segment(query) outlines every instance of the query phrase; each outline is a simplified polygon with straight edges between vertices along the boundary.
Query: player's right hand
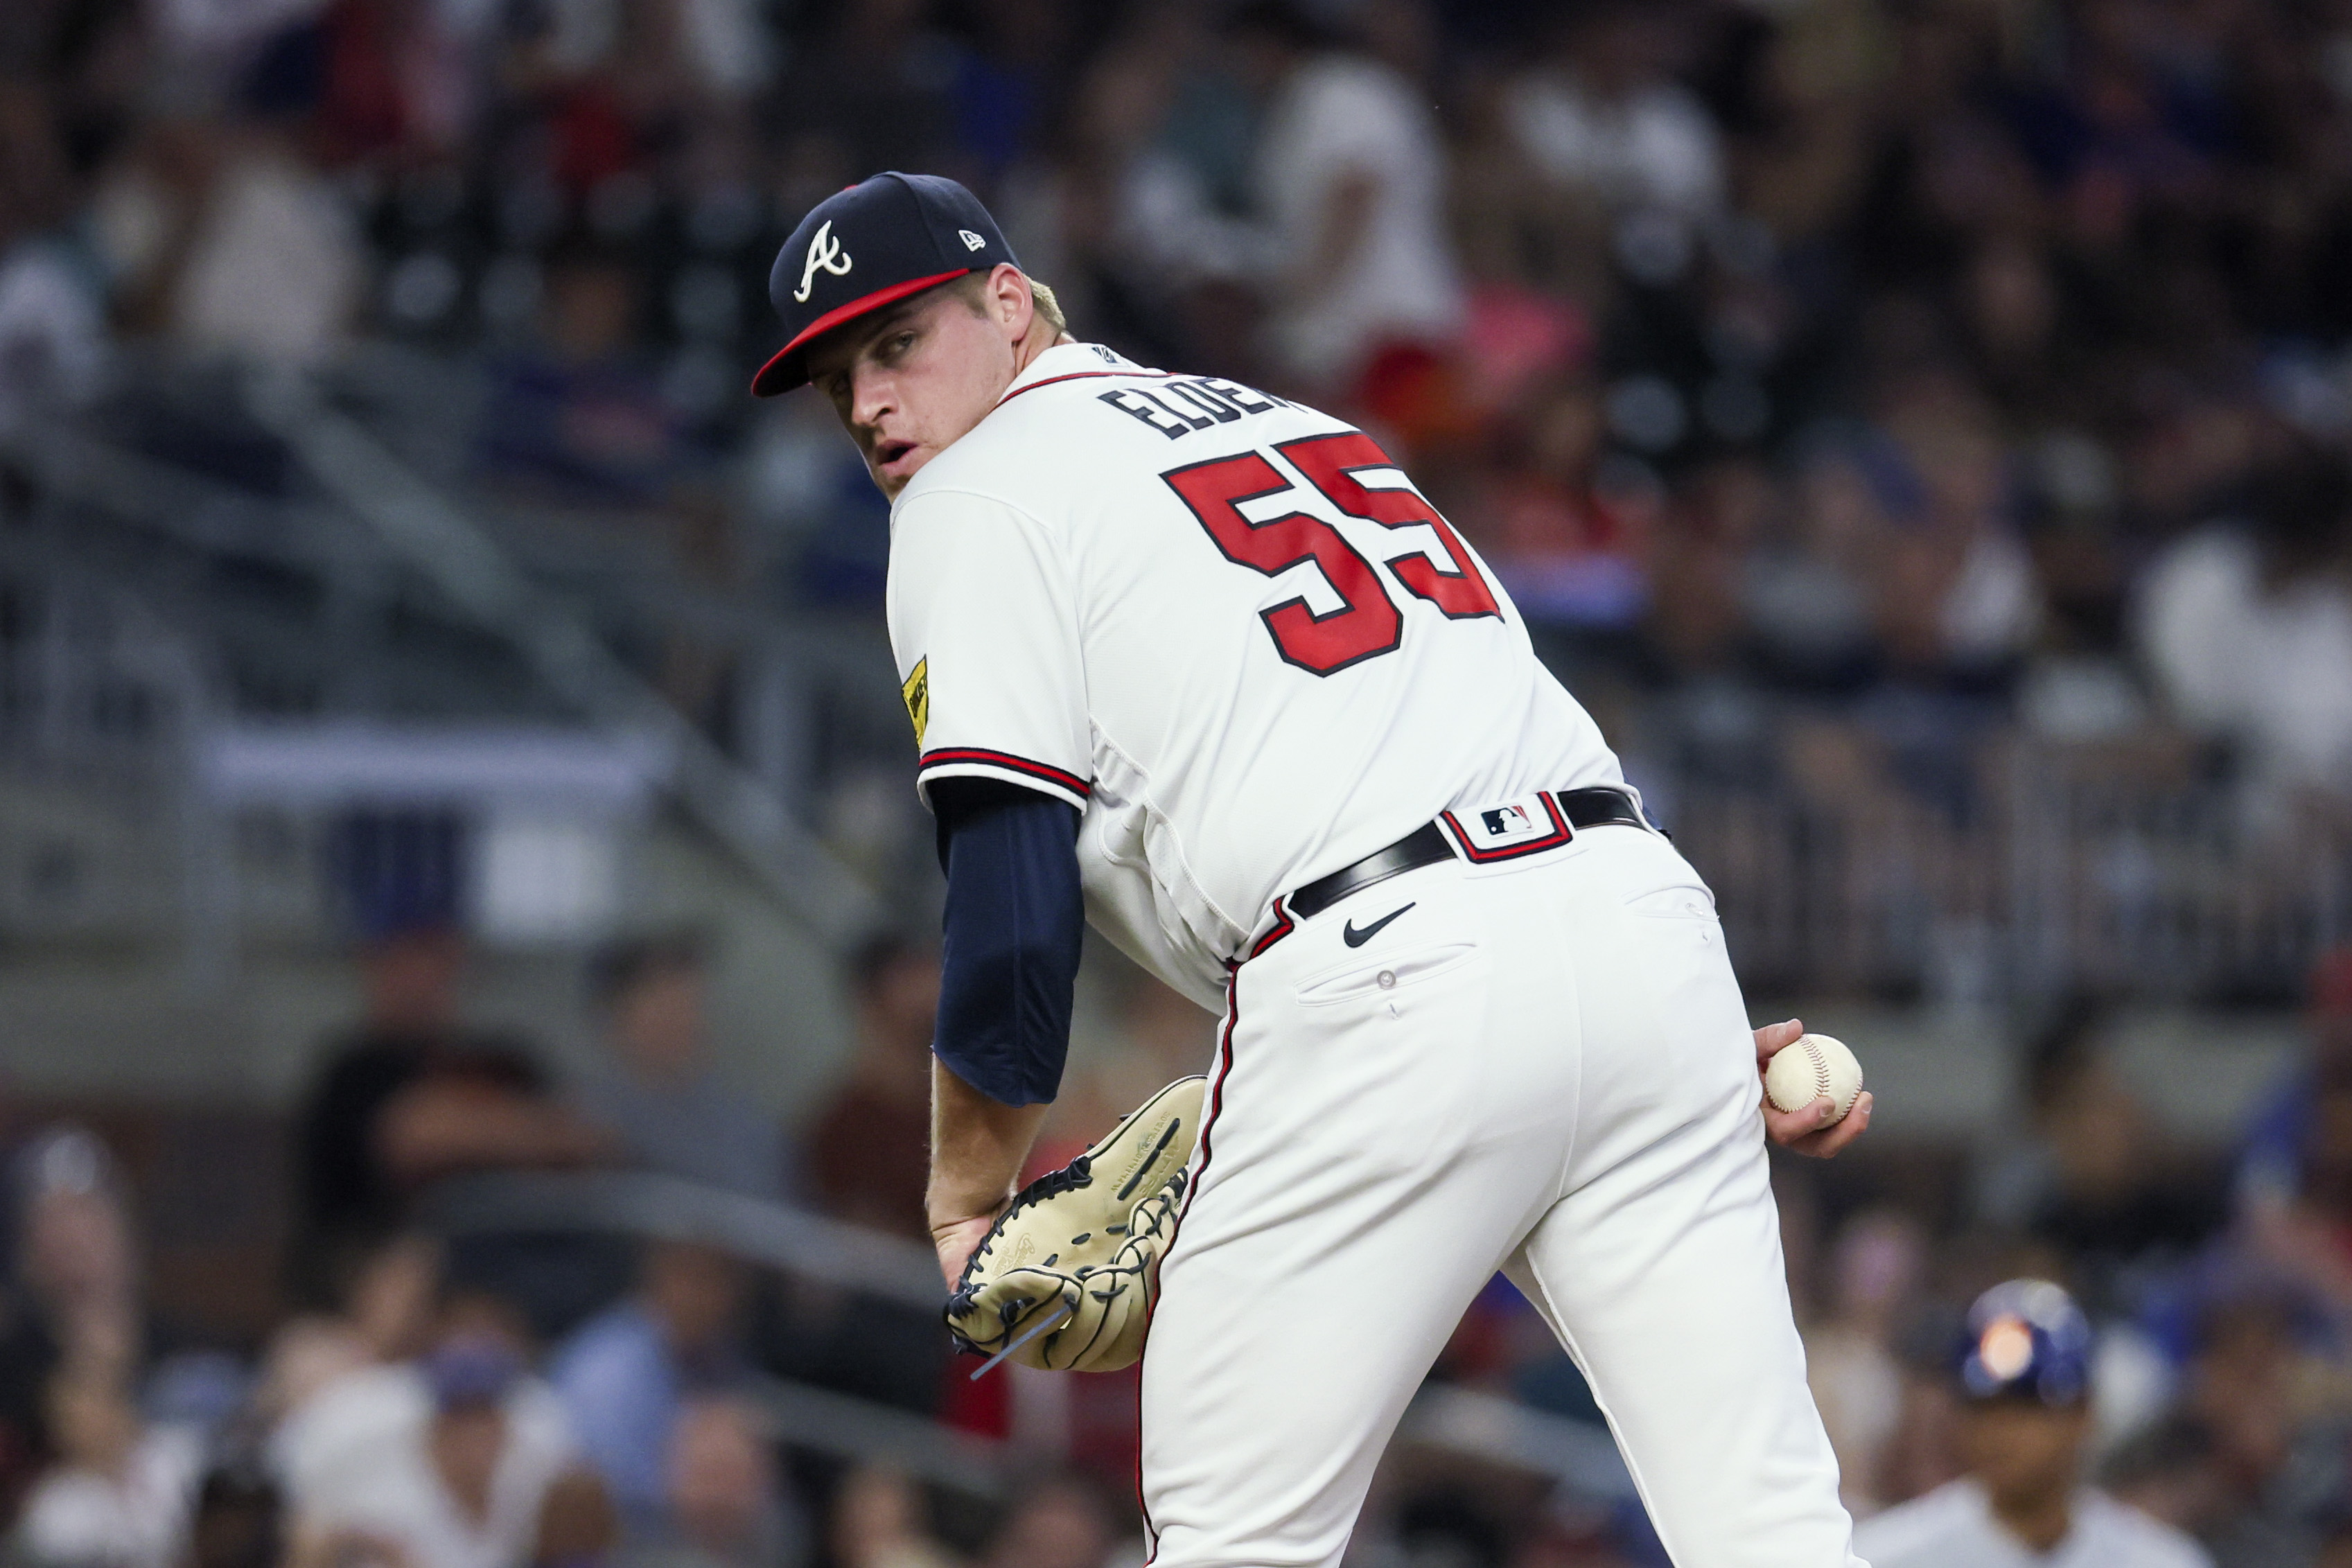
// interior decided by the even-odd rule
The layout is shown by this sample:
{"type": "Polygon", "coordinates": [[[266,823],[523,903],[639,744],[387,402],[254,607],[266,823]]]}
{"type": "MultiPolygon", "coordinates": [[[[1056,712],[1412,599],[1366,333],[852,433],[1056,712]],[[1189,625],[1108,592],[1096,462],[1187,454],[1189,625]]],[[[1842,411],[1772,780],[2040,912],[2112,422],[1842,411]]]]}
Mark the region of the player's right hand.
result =
{"type": "Polygon", "coordinates": [[[1869,1124],[1874,1097],[1868,1092],[1862,1092],[1844,1119],[1829,1125],[1835,1113],[1835,1103],[1826,1095],[1794,1112],[1779,1112],[1760,1091],[1763,1071],[1775,1053],[1801,1039],[1805,1031],[1801,1020],[1793,1019],[1755,1030],[1754,1035],[1759,1086],[1759,1105],[1770,1142],[1801,1155],[1820,1158],[1832,1157],[1861,1136],[1869,1124]]]}

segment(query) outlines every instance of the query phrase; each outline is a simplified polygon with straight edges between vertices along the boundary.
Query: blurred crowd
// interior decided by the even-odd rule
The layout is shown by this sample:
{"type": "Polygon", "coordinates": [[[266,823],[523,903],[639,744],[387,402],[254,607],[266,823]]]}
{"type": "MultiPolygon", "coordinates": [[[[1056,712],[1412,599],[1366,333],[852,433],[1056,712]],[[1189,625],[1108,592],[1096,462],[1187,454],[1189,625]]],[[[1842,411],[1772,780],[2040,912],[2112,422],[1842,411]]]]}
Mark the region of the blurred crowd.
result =
{"type": "Polygon", "coordinates": [[[2137,782],[2225,779],[2264,834],[2341,828],[2352,735],[2346,444],[2352,436],[2352,22],[2332,0],[1591,0],[1441,7],[1418,0],[24,0],[0,26],[0,426],[175,354],[323,363],[352,340],[403,342],[477,369],[471,470],[495,494],[653,516],[683,572],[789,604],[876,605],[884,551],[880,503],[813,399],[755,406],[743,389],[776,335],[764,294],[774,247],[814,199],[887,166],[954,174],[990,200],[1028,269],[1055,285],[1078,329],[1147,361],[1240,378],[1329,406],[1386,441],[1505,578],[1554,662],[1654,775],[1768,780],[1850,811],[1913,810],[1965,829],[2004,737],[2099,749],[2137,782]]]}
{"type": "Polygon", "coordinates": [[[90,1130],[69,1122],[21,1124],[9,1139],[6,1251],[0,1298],[0,1503],[7,1562],[71,1568],[524,1568],[528,1564],[667,1563],[762,1568],[1105,1563],[1133,1523],[1099,1476],[1049,1451],[1016,1508],[965,1506],[939,1542],[929,1493],[887,1462],[855,1463],[856,1444],[784,1441],[772,1390],[783,1385],[850,1397],[902,1422],[949,1414],[987,1437],[1010,1437],[1005,1398],[947,1413],[949,1346],[935,1314],[864,1294],[833,1276],[762,1272],[714,1235],[709,1199],[803,1197],[834,1218],[901,1238],[928,1259],[922,1205],[936,955],[880,937],[850,967],[860,1044],[835,1087],[786,1141],[782,1122],[713,1075],[704,1040],[705,947],[685,934],[625,943],[602,955],[585,979],[602,1033],[592,1071],[561,1082],[545,1070],[538,1042],[480,1031],[462,1015],[465,941],[445,925],[421,924],[376,932],[360,954],[364,1011],[321,1049],[317,1077],[292,1119],[280,1311],[243,1336],[193,1333],[149,1282],[132,1174],[90,1130]],[[442,1183],[494,1173],[591,1169],[633,1170],[695,1185],[701,1204],[660,1201],[611,1228],[435,1228],[424,1202],[442,1183]]]}
{"type": "MultiPolygon", "coordinates": [[[[0,1254],[0,1558],[33,1568],[1132,1568],[1143,1559],[1134,1494],[1136,1375],[1004,1373],[973,1383],[935,1316],[814,1257],[749,1256],[709,1202],[785,1202],[926,1252],[922,1194],[937,953],[897,937],[876,938],[845,970],[857,1043],[819,1100],[778,1115],[713,1066],[704,1015],[710,947],[687,933],[620,943],[583,974],[599,1036],[571,1074],[551,1072],[542,1042],[479,1030],[464,1007],[467,945],[443,924],[379,930],[359,950],[363,1010],[321,1045],[310,1088],[289,1119],[282,1279],[266,1317],[204,1328],[150,1273],[137,1170],[87,1126],[16,1108],[7,1120],[0,1254]],[[593,1169],[667,1179],[595,1224],[452,1223],[448,1184],[491,1174],[593,1169]],[[994,1443],[1009,1466],[1002,1495],[937,1462],[944,1430],[994,1443]]],[[[2095,1524],[2174,1543],[2145,1567],[2310,1568],[2352,1561],[2352,949],[2313,975],[2301,1048],[2224,1142],[2188,1142],[2144,1099],[2106,1008],[2084,1000],[2050,1013],[2020,1048],[2014,1103],[1969,1137],[1864,1145],[1828,1166],[1790,1158],[1776,1170],[1791,1292],[1849,1505],[1886,1550],[1958,1515],[2054,1519],[2050,1542],[2095,1524]],[[2038,1361],[1964,1313],[2001,1281],[1990,1301],[2029,1303],[2038,1361]],[[1982,1365],[2040,1378],[2039,1396],[1985,1397],[1982,1365]]],[[[1501,1400],[1583,1431],[1582,1461],[1562,1479],[1556,1436],[1517,1461],[1403,1442],[1382,1469],[1349,1561],[1362,1568],[1439,1561],[1478,1568],[1654,1568],[1665,1563],[1589,1387],[1526,1301],[1498,1278],[1471,1309],[1433,1374],[1462,1396],[1501,1400]]],[[[1063,1163],[1160,1083],[1206,1065],[1214,1020],[1167,989],[1125,970],[1094,981],[1104,1019],[1081,1044],[1029,1172],[1063,1163]]],[[[1979,1559],[1889,1556],[1890,1568],[1979,1559]]]]}

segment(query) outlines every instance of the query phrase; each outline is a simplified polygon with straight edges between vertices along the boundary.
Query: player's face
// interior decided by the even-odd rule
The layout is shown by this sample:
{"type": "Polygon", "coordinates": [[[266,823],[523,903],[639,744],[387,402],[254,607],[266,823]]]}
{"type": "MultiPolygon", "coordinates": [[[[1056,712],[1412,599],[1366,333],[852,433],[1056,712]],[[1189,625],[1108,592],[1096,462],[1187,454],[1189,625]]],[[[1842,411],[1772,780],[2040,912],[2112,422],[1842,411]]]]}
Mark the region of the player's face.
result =
{"type": "Polygon", "coordinates": [[[1015,347],[1027,325],[1025,293],[1016,312],[1003,308],[992,277],[976,309],[970,291],[953,285],[941,287],[821,340],[809,354],[811,380],[828,397],[884,494],[893,498],[926,463],[976,425],[993,407],[1015,373],[1015,347]]]}
{"type": "Polygon", "coordinates": [[[1958,1436],[1961,1458],[1997,1500],[2025,1508],[2050,1495],[2072,1490],[2079,1475],[2082,1449],[2088,1434],[2087,1405],[2053,1408],[2021,1399],[1990,1401],[1965,1406],[1958,1436]]]}

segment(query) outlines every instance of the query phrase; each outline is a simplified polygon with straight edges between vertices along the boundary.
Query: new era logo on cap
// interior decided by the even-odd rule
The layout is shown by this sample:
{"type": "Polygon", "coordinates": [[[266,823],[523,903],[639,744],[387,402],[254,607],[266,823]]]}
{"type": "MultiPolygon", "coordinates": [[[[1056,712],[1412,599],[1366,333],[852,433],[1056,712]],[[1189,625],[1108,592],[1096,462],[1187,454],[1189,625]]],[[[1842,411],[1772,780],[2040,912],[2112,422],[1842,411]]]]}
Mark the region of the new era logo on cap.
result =
{"type": "Polygon", "coordinates": [[[1018,263],[986,208],[961,185],[943,177],[886,172],[835,194],[807,214],[779,253],[771,276],[770,297],[785,328],[787,341],[752,382],[753,395],[770,396],[806,384],[805,351],[823,334],[898,300],[971,272],[1018,263]]]}

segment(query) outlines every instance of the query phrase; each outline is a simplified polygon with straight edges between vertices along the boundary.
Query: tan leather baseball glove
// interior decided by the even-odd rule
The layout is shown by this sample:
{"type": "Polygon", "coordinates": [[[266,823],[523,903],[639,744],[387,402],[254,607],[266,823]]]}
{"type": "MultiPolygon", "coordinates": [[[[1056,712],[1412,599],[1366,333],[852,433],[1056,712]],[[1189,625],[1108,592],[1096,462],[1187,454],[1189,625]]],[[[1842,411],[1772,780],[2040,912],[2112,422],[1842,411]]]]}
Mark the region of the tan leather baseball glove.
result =
{"type": "Polygon", "coordinates": [[[1108,1371],[1131,1365],[1142,1354],[1145,1327],[1158,1288],[1158,1269],[1186,1187],[1186,1168],[1198,1138],[1206,1080],[1192,1076],[1168,1085],[1070,1165],[1039,1178],[1020,1192],[969,1260],[946,1306],[946,1322],[960,1349],[993,1356],[1008,1351],[1024,1364],[1052,1370],[1108,1371]]]}

